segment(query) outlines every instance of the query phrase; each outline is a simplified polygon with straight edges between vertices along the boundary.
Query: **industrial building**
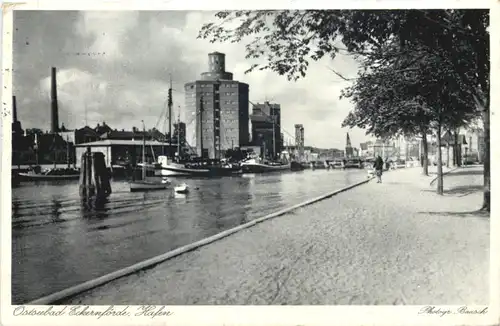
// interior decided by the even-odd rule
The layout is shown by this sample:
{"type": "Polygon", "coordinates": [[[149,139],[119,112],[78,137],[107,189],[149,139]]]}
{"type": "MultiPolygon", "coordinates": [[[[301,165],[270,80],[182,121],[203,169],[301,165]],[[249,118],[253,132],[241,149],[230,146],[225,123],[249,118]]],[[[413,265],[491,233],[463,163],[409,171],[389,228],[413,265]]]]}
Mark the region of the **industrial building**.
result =
{"type": "Polygon", "coordinates": [[[255,146],[260,146],[262,151],[266,157],[271,157],[276,158],[281,152],[283,148],[282,133],[280,132],[281,120],[281,108],[279,104],[273,104],[266,101],[264,104],[255,104],[252,110],[252,114],[250,117],[251,124],[252,144],[255,146]]]}
{"type": "Polygon", "coordinates": [[[249,144],[249,85],[233,80],[233,74],[225,71],[225,53],[214,52],[208,55],[209,71],[201,74],[201,80],[185,83],[185,105],[186,139],[188,144],[196,149],[197,155],[207,158],[222,158],[225,150],[249,144]]]}
{"type": "Polygon", "coordinates": [[[295,124],[295,145],[298,150],[300,158],[301,157],[302,157],[304,153],[304,128],[302,124],[295,124]]]}

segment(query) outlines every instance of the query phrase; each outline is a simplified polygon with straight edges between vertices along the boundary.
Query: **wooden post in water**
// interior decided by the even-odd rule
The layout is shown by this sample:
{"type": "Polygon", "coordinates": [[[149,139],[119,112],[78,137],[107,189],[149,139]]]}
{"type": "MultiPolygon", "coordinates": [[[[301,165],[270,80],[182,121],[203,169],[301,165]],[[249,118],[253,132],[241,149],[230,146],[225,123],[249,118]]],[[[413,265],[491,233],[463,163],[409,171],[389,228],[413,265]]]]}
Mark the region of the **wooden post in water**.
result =
{"type": "Polygon", "coordinates": [[[103,153],[92,153],[89,146],[87,147],[87,151],[82,155],[80,177],[80,195],[82,199],[87,200],[94,198],[92,197],[100,198],[108,196],[111,192],[111,188],[109,180],[109,174],[106,167],[103,153]]]}

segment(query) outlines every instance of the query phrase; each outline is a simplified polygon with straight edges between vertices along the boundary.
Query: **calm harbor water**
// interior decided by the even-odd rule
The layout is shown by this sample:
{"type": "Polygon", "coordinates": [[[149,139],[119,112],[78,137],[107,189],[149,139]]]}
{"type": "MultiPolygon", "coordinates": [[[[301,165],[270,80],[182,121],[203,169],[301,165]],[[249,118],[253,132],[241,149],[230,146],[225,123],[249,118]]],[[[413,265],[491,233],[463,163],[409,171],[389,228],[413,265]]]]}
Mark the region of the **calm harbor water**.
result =
{"type": "Polygon", "coordinates": [[[106,202],[90,210],[81,205],[78,193],[78,181],[52,182],[25,182],[12,190],[12,304],[21,304],[86,281],[174,249],[247,222],[253,219],[362,180],[367,177],[365,170],[331,171],[323,170],[307,171],[294,173],[254,175],[209,179],[183,179],[193,190],[187,195],[174,194],[172,190],[138,193],[130,193],[127,182],[117,181],[112,183],[113,192],[106,202]]]}

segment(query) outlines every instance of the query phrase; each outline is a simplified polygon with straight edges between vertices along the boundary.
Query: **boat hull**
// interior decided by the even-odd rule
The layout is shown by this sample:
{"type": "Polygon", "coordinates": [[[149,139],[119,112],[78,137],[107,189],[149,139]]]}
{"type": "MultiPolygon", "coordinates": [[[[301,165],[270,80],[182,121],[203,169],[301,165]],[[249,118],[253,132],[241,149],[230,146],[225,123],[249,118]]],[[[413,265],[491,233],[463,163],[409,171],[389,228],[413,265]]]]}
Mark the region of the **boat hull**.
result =
{"type": "Polygon", "coordinates": [[[202,177],[217,176],[228,176],[233,175],[238,173],[240,169],[238,168],[213,167],[203,168],[188,168],[181,164],[169,163],[171,164],[161,165],[161,176],[172,177],[177,177],[198,176],[202,177]]]}
{"type": "Polygon", "coordinates": [[[142,181],[134,181],[136,182],[131,182],[129,183],[130,189],[131,192],[142,191],[162,190],[167,189],[168,185],[169,184],[163,183],[146,182],[142,181]]]}
{"type": "Polygon", "coordinates": [[[298,162],[294,162],[296,161],[292,162],[291,161],[290,167],[291,171],[297,172],[299,171],[303,171],[305,168],[306,167],[302,164],[298,162]]]}
{"type": "Polygon", "coordinates": [[[25,180],[35,181],[40,180],[40,181],[65,180],[77,180],[81,177],[80,176],[79,174],[71,175],[48,175],[38,174],[22,173],[18,173],[18,176],[25,180]]]}
{"type": "Polygon", "coordinates": [[[159,164],[157,170],[161,176],[168,177],[200,177],[223,176],[229,176],[237,174],[241,169],[238,167],[227,167],[220,165],[212,165],[194,166],[189,162],[184,163],[174,162],[164,156],[160,156],[158,162],[159,164]]]}
{"type": "Polygon", "coordinates": [[[245,164],[245,163],[240,166],[242,167],[241,168],[243,173],[264,173],[277,172],[288,171],[292,170],[290,164],[282,165],[276,165],[276,166],[264,164],[256,163],[249,163],[245,164]]]}

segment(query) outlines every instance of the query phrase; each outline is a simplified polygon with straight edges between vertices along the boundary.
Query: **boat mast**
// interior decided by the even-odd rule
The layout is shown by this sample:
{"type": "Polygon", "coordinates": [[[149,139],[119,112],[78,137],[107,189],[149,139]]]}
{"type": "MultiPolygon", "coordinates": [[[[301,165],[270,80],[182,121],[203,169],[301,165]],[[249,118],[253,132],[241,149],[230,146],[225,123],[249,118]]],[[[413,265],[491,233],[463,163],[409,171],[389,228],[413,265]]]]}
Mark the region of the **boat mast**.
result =
{"type": "Polygon", "coordinates": [[[264,162],[266,159],[266,143],[264,139],[263,141],[263,151],[262,158],[264,162]]]}
{"type": "Polygon", "coordinates": [[[146,140],[145,125],[143,120],[141,120],[143,124],[143,137],[142,156],[142,176],[143,182],[146,178],[146,167],[145,156],[146,140]]]}
{"type": "Polygon", "coordinates": [[[200,139],[201,159],[203,160],[204,153],[203,148],[203,113],[204,109],[203,104],[203,96],[201,96],[200,99],[199,117],[200,133],[200,139]]]}
{"type": "Polygon", "coordinates": [[[34,145],[35,151],[36,164],[39,165],[39,159],[38,142],[38,137],[36,131],[34,135],[34,139],[35,147],[34,145]]]}
{"type": "Polygon", "coordinates": [[[69,142],[69,138],[68,135],[66,141],[67,145],[66,147],[67,151],[66,153],[67,155],[67,166],[69,170],[70,166],[70,157],[69,142]]]}
{"type": "Polygon", "coordinates": [[[273,158],[272,157],[273,161],[276,157],[276,152],[275,135],[275,122],[274,115],[272,115],[272,117],[273,128],[273,158]]]}
{"type": "Polygon", "coordinates": [[[181,157],[180,152],[180,106],[179,109],[177,123],[177,150],[179,161],[181,157]]]}
{"type": "Polygon", "coordinates": [[[169,126],[169,150],[168,148],[169,155],[171,158],[172,138],[172,129],[171,131],[172,123],[171,117],[172,115],[172,106],[173,102],[172,95],[172,78],[170,73],[170,86],[169,91],[168,106],[169,114],[168,118],[169,126]]]}

